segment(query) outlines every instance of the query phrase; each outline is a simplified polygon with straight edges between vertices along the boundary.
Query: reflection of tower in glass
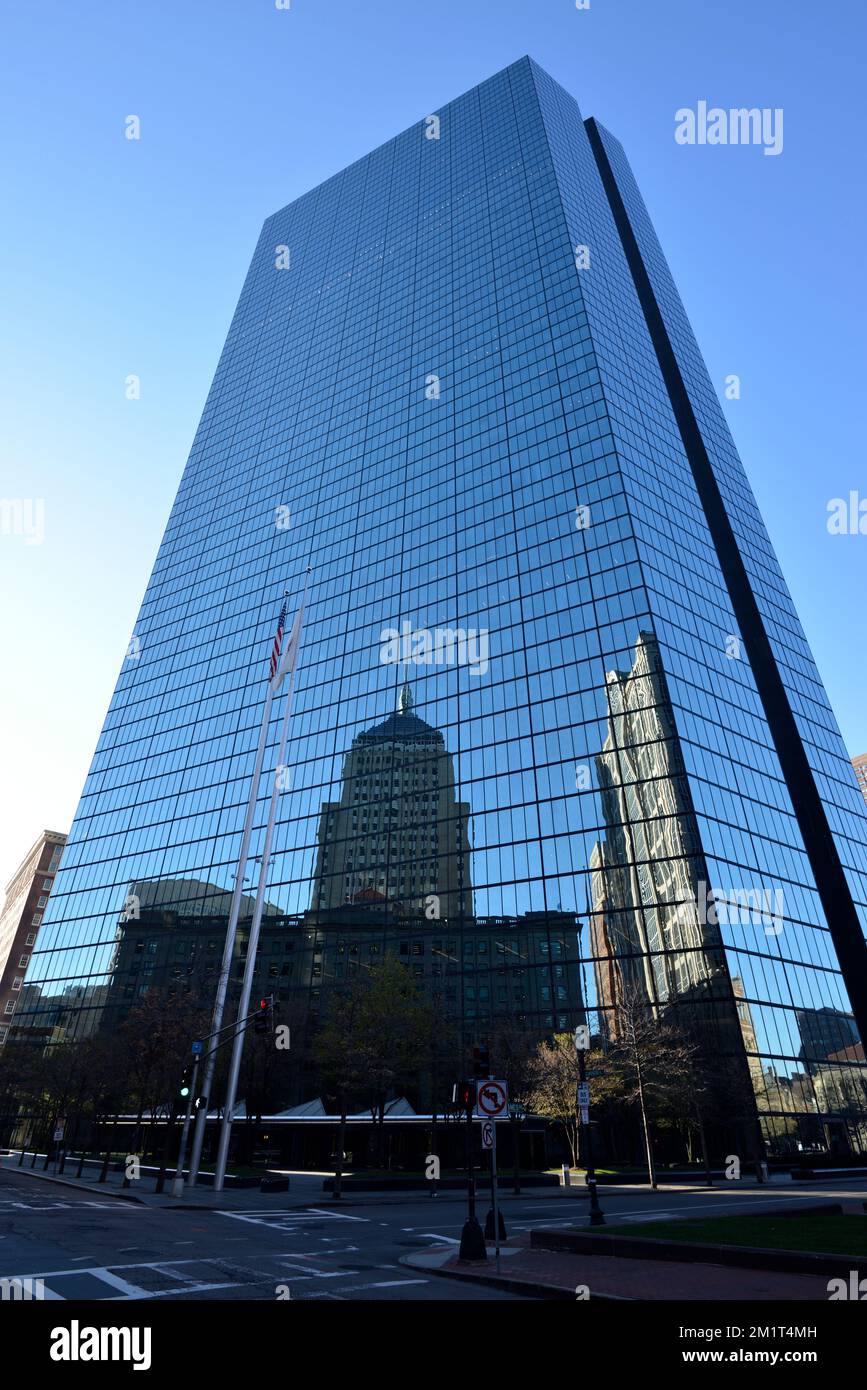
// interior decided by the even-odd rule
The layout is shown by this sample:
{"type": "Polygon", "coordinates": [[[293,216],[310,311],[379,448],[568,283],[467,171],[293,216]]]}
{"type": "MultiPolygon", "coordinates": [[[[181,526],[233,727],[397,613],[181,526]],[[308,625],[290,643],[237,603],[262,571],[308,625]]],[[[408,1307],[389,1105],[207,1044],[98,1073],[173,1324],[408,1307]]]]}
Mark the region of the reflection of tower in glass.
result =
{"type": "MultiPolygon", "coordinates": [[[[638,637],[633,664],[629,672],[607,672],[608,733],[602,752],[595,758],[606,837],[595,845],[590,858],[592,902],[590,934],[600,1010],[612,1010],[625,993],[643,1000],[652,1011],[672,1000],[694,997],[723,970],[718,931],[700,918],[706,897],[707,875],[655,637],[646,631],[638,637]]],[[[617,1024],[610,1013],[603,1025],[612,1036],[617,1024]]]]}
{"type": "Polygon", "coordinates": [[[453,762],[441,732],[415,715],[409,685],[404,684],[398,710],[381,723],[357,735],[344,761],[339,801],[323,803],[318,834],[319,845],[310,911],[326,912],[353,902],[386,901],[400,912],[446,918],[472,915],[468,833],[469,805],[456,800],[453,762]]]}
{"type": "Polygon", "coordinates": [[[751,1008],[745,997],[745,991],[742,977],[735,975],[732,979],[732,987],[738,1020],[751,1078],[756,1086],[761,1086],[763,1078],[759,1050],[751,1008]]]}

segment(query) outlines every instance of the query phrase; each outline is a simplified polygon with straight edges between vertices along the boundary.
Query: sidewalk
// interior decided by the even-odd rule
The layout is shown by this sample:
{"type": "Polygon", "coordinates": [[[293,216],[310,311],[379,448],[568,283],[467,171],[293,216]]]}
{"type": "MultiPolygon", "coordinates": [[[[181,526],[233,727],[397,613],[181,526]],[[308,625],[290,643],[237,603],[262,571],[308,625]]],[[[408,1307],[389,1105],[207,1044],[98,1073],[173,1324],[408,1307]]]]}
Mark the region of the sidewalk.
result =
{"type": "MultiPolygon", "coordinates": [[[[227,1188],[218,1193],[210,1186],[185,1187],[181,1198],[173,1197],[171,1191],[174,1168],[168,1169],[163,1193],[156,1193],[156,1175],[146,1174],[124,1187],[122,1172],[110,1171],[104,1184],[96,1180],[101,1165],[95,1164],[89,1177],[86,1165],[81,1179],[76,1178],[78,1159],[68,1160],[64,1175],[56,1175],[51,1164],[46,1172],[42,1170],[43,1155],[34,1169],[30,1169],[30,1155],[19,1169],[17,1155],[0,1157],[0,1172],[13,1172],[57,1186],[70,1188],[101,1197],[109,1196],[150,1207],[189,1209],[217,1209],[277,1211],[299,1206],[333,1207],[349,1209],[371,1206],[416,1205],[426,1201],[434,1212],[439,1206],[452,1205],[466,1207],[466,1191],[461,1189],[442,1191],[435,1195],[427,1188],[401,1192],[377,1191],[346,1194],[337,1203],[323,1187],[323,1182],[334,1174],[294,1170],[272,1170],[270,1176],[289,1178],[289,1191],[264,1193],[258,1188],[227,1188]]],[[[562,1189],[522,1190],[517,1199],[522,1201],[531,1196],[556,1196],[562,1189]]],[[[500,1197],[507,1207],[514,1194],[507,1192],[500,1197]]],[[[586,1199],[588,1193],[576,1193],[586,1199]]]]}
{"type": "Polygon", "coordinates": [[[820,1276],[787,1274],[698,1263],[681,1263],[594,1256],[530,1249],[527,1237],[521,1236],[502,1248],[501,1273],[496,1275],[493,1246],[489,1246],[487,1264],[464,1263],[455,1254],[455,1246],[437,1247],[401,1257],[400,1263],[413,1268],[424,1269],[442,1276],[473,1281],[522,1293],[529,1297],[576,1300],[580,1298],[641,1301],[773,1301],[828,1301],[827,1279],[820,1276]]]}
{"type": "MultiPolygon", "coordinates": [[[[110,1171],[104,1183],[96,1181],[102,1165],[99,1161],[86,1161],[81,1179],[77,1178],[78,1158],[69,1158],[63,1175],[55,1173],[53,1163],[43,1172],[44,1154],[38,1157],[35,1169],[30,1167],[32,1155],[28,1154],[20,1168],[17,1153],[0,1156],[0,1169],[100,1196],[110,1195],[120,1199],[152,1207],[249,1210],[281,1210],[296,1206],[331,1206],[334,1200],[330,1192],[323,1190],[323,1183],[334,1175],[323,1172],[271,1169],[270,1176],[289,1178],[289,1191],[264,1193],[258,1188],[227,1188],[218,1193],[209,1185],[186,1187],[180,1199],[173,1197],[171,1191],[174,1168],[167,1170],[164,1192],[156,1193],[156,1175],[148,1173],[124,1186],[122,1171],[110,1171]]],[[[435,1197],[428,1188],[405,1191],[374,1191],[345,1193],[337,1205],[343,1208],[416,1204],[426,1200],[435,1206],[449,1204],[465,1205],[466,1195],[463,1189],[441,1190],[435,1197]]],[[[582,1205],[588,1201],[589,1191],[584,1185],[567,1187],[523,1188],[516,1200],[563,1201],[569,1209],[576,1201],[582,1205]]],[[[647,1195],[649,1190],[646,1184],[607,1185],[599,1195],[647,1195]]],[[[707,1190],[700,1184],[668,1184],[656,1194],[659,1199],[681,1192],[707,1190]]],[[[726,1184],[726,1190],[741,1188],[756,1191],[756,1183],[752,1178],[726,1184]]],[[[506,1207],[516,1196],[508,1185],[502,1189],[500,1198],[506,1207]]]]}
{"type": "Polygon", "coordinates": [[[330,1203],[332,1197],[321,1189],[326,1175],[295,1172],[289,1173],[290,1191],[265,1193],[256,1188],[229,1188],[217,1193],[211,1186],[185,1187],[181,1197],[173,1198],[171,1190],[174,1168],[167,1171],[163,1193],[156,1193],[156,1175],[146,1174],[124,1186],[122,1172],[109,1171],[104,1184],[97,1181],[100,1165],[93,1167],[89,1176],[87,1164],[80,1179],[76,1177],[78,1160],[69,1160],[63,1175],[56,1174],[52,1164],[46,1172],[42,1170],[42,1157],[34,1169],[29,1168],[30,1157],[19,1168],[17,1156],[0,1158],[0,1171],[42,1181],[58,1188],[68,1188],[103,1197],[108,1196],[150,1207],[220,1209],[218,1208],[280,1210],[288,1206],[330,1203]]]}

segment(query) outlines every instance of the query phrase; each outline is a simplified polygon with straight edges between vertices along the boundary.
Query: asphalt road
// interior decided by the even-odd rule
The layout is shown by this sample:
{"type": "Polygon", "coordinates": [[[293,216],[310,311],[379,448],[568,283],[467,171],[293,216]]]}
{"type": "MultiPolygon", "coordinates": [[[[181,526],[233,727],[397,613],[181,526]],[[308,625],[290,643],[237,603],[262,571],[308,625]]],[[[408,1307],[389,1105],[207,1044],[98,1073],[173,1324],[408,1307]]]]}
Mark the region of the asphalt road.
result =
{"type": "MultiPolygon", "coordinates": [[[[295,1195],[276,1206],[191,1210],[142,1205],[46,1182],[17,1169],[0,1169],[0,1277],[42,1278],[47,1299],[92,1299],[273,1300],[281,1296],[293,1299],[443,1301],[516,1300],[516,1294],[445,1278],[398,1263],[407,1253],[459,1241],[466,1200],[458,1193],[417,1197],[368,1197],[344,1202],[337,1210],[308,1178],[294,1183],[295,1195]]],[[[742,1211],[775,1211],[798,1204],[846,1200],[861,1203],[867,1196],[867,1179],[835,1184],[789,1184],[771,1187],[717,1185],[714,1189],[599,1191],[608,1221],[636,1222],[690,1215],[717,1215],[742,1211]]],[[[514,1196],[505,1188],[501,1199],[509,1235],[534,1227],[584,1226],[587,1221],[587,1196],[560,1192],[514,1196]]],[[[482,1191],[478,1213],[483,1220],[489,1201],[482,1191]]]]}
{"type": "MultiPolygon", "coordinates": [[[[256,1211],[194,1211],[143,1206],[47,1183],[23,1173],[0,1170],[0,1278],[43,1279],[46,1299],[94,1299],[271,1300],[288,1295],[292,1299],[510,1301],[517,1296],[492,1288],[472,1286],[399,1265],[400,1255],[444,1243],[437,1223],[421,1221],[427,1235],[417,1225],[433,1204],[429,1198],[408,1210],[404,1205],[331,1210],[325,1205],[256,1211]]],[[[459,1224],[460,1205],[451,1203],[447,1225],[459,1224]]]]}

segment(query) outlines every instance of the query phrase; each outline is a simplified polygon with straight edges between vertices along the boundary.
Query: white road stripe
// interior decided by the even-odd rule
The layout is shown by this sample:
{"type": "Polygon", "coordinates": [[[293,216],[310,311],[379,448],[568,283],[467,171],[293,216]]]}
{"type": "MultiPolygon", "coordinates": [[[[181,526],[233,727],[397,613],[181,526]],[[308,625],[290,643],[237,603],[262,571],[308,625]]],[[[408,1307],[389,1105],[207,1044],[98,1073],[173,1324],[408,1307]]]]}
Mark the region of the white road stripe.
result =
{"type": "Polygon", "coordinates": [[[279,1229],[288,1230],[300,1224],[312,1220],[328,1220],[371,1224],[368,1218],[361,1218],[341,1213],[311,1208],[302,1210],[282,1211],[270,1211],[253,1214],[237,1211],[229,1211],[217,1210],[216,1215],[228,1217],[253,1224],[260,1224],[279,1229]]]}
{"type": "Polygon", "coordinates": [[[377,1282],[361,1286],[364,1288],[386,1288],[410,1285],[419,1285],[431,1282],[426,1279],[404,1279],[406,1280],[387,1281],[377,1282]]]}

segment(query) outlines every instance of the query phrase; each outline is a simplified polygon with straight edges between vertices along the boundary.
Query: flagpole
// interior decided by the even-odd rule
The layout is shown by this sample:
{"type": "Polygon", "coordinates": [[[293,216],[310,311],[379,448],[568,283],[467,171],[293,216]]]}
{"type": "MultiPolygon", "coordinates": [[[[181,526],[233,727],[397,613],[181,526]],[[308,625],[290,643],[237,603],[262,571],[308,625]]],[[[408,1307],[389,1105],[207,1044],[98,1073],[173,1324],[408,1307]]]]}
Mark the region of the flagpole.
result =
{"type": "Polygon", "coordinates": [[[294,684],[294,671],[287,697],[281,733],[277,765],[274,774],[266,833],[261,859],[261,865],[237,1019],[237,1030],[234,1037],[215,1172],[214,1191],[223,1191],[225,1173],[236,1099],[241,1060],[246,1033],[244,1022],[248,1015],[258,944],[275,817],[280,769],[284,764],[288,728],[294,684]]]}
{"type": "MultiPolygon", "coordinates": [[[[260,863],[260,870],[237,1017],[237,1027],[233,1042],[225,1102],[215,1169],[214,1191],[223,1191],[236,1100],[240,1067],[246,1035],[247,1021],[267,882],[281,771],[285,768],[285,753],[294,692],[296,662],[310,572],[308,568],[308,578],[287,652],[291,660],[289,684],[281,730],[277,762],[273,777],[267,825],[260,863]]],[[[273,692],[275,681],[269,682],[269,691],[273,692]]]]}
{"type": "Polygon", "coordinates": [[[251,780],[238,864],[211,1023],[211,1035],[207,1043],[202,1088],[202,1105],[197,1111],[190,1161],[188,1184],[192,1187],[196,1185],[202,1153],[210,1094],[216,1065],[216,1055],[228,987],[234,953],[234,948],[258,790],[267,739],[274,691],[273,682],[269,678],[265,701],[254,768],[251,780]]]}

